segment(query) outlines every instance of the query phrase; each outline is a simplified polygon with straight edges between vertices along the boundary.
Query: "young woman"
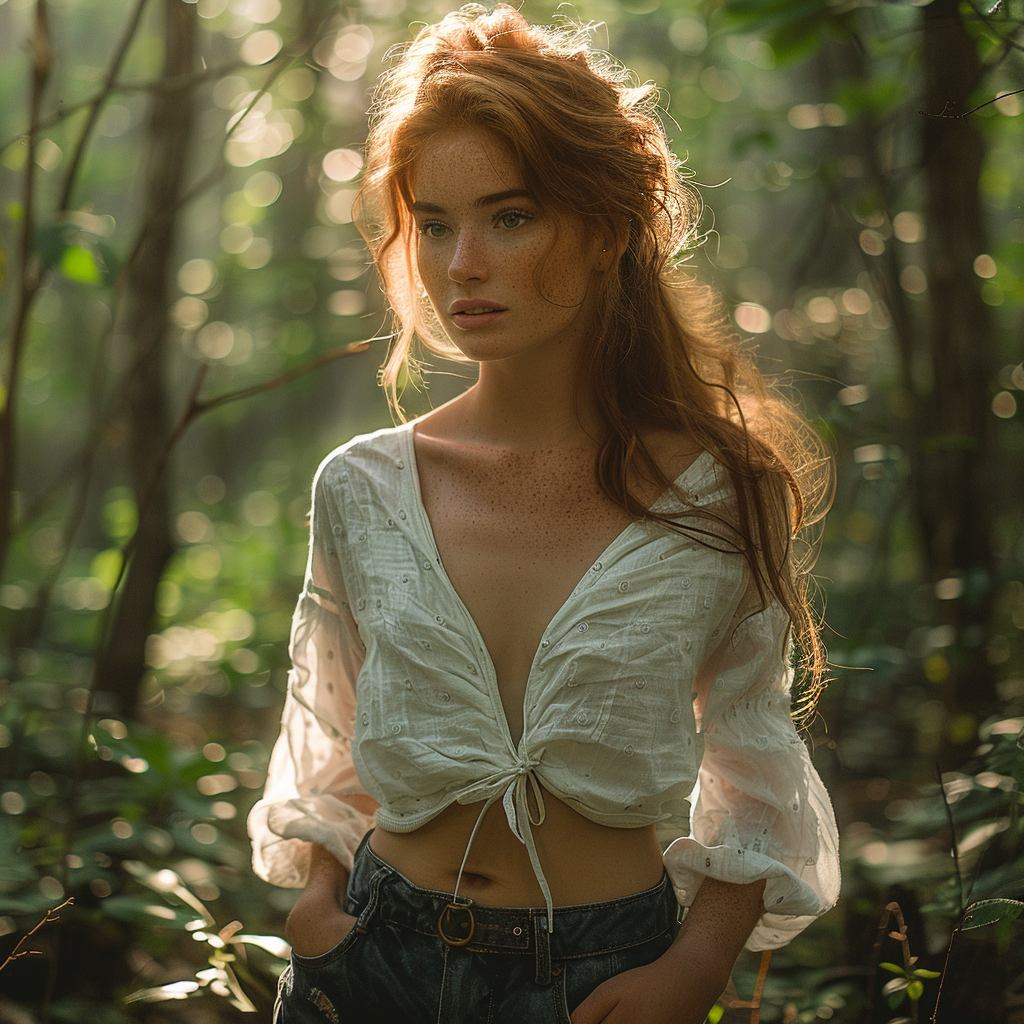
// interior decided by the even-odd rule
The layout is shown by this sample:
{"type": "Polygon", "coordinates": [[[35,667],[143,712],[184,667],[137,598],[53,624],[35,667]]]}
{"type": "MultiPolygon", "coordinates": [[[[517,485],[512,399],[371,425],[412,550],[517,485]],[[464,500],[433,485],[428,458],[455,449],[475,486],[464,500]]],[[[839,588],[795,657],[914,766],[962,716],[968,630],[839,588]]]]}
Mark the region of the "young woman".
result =
{"type": "Polygon", "coordinates": [[[582,34],[530,27],[514,9],[468,7],[423,30],[380,83],[357,214],[394,312],[397,336],[382,376],[396,407],[399,378],[416,371],[412,343],[479,365],[479,380],[460,397],[416,421],[349,441],[323,461],[314,483],[310,564],[292,631],[293,674],[264,798],[249,817],[258,874],[280,885],[304,887],[287,924],[294,957],[282,980],[276,1024],[315,1022],[699,1024],[725,985],[739,950],[779,947],[837,899],[836,829],[829,802],[790,717],[795,640],[813,704],[824,659],[806,599],[806,568],[794,541],[820,503],[829,468],[807,424],[768,388],[705,292],[672,262],[694,234],[701,207],[668,148],[651,89],[629,87],[626,73],[589,49],[582,34]]]}

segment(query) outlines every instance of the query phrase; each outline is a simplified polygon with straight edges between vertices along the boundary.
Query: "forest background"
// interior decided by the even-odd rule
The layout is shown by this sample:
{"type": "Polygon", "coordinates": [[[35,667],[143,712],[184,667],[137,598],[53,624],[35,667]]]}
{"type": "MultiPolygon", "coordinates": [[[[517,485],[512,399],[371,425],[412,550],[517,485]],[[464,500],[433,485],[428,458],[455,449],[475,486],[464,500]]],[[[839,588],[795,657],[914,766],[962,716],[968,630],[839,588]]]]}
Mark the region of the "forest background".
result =
{"type": "MultiPolygon", "coordinates": [[[[367,94],[390,47],[450,8],[445,0],[362,0],[349,7],[313,0],[0,0],[0,895],[0,1004],[0,1021],[268,1021],[291,893],[252,876],[243,819],[261,788],[286,684],[288,620],[304,574],[309,482],[322,455],[353,435],[391,422],[374,379],[387,342],[383,302],[350,215],[366,127],[367,94]]],[[[972,1021],[1024,1021],[1024,858],[1020,817],[1024,751],[1024,1],[580,0],[571,15],[598,24],[595,38],[644,79],[661,83],[670,137],[706,189],[705,240],[688,265],[721,290],[741,334],[756,341],[764,367],[790,389],[837,454],[838,488],[817,564],[834,677],[806,734],[839,816],[845,877],[840,905],[774,958],[762,995],[752,999],[759,958],[745,954],[715,1020],[918,1021],[972,1021]]],[[[449,367],[405,402],[416,413],[465,387],[465,370],[449,367]]],[[[525,9],[538,22],[558,13],[548,0],[525,9]]]]}

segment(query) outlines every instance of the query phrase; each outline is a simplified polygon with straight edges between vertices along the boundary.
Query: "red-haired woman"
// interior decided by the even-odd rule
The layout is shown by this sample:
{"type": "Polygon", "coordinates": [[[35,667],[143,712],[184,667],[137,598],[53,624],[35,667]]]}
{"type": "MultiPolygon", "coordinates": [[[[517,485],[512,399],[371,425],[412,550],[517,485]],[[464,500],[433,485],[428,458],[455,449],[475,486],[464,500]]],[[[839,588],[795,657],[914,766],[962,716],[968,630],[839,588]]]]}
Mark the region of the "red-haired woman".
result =
{"type": "Polygon", "coordinates": [[[830,803],[790,717],[795,648],[811,705],[822,680],[823,654],[806,596],[807,562],[794,540],[823,502],[829,466],[805,421],[767,387],[708,295],[673,262],[695,233],[701,204],[669,151],[650,88],[629,87],[626,74],[589,49],[582,34],[530,27],[514,9],[467,7],[421,32],[380,82],[357,213],[395,317],[395,340],[382,376],[396,410],[399,377],[418,371],[413,345],[479,365],[477,383],[425,417],[349,441],[325,459],[314,480],[310,564],[291,632],[293,672],[264,798],[249,817],[259,875],[303,890],[287,923],[294,956],[282,979],[276,1024],[318,1022],[699,1024],[725,985],[739,950],[780,947],[838,897],[836,831],[830,803]]]}

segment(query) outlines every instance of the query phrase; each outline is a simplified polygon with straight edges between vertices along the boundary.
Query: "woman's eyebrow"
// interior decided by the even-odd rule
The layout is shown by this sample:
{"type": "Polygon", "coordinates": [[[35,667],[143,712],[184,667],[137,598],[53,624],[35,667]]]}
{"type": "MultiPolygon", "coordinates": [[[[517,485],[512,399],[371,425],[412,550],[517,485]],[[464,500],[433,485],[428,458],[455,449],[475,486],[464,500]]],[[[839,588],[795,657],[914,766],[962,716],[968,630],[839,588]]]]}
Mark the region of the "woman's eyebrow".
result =
{"type": "MultiPolygon", "coordinates": [[[[532,199],[532,195],[527,189],[514,189],[490,194],[477,198],[472,205],[479,208],[490,206],[513,199],[519,198],[532,199]]],[[[443,214],[447,212],[442,206],[418,200],[410,203],[410,209],[415,212],[435,214],[443,214]]]]}

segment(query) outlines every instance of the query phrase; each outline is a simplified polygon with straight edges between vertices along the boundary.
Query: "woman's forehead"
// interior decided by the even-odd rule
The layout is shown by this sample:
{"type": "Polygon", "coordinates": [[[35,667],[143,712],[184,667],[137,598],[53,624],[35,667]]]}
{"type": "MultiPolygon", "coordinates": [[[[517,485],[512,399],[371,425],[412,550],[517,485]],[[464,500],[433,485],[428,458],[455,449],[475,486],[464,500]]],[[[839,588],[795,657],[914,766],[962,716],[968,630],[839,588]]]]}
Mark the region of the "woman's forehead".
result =
{"type": "Polygon", "coordinates": [[[526,193],[526,188],[522,173],[510,150],[492,135],[480,129],[461,128],[442,131],[433,137],[414,162],[409,177],[410,189],[414,203],[438,206],[449,204],[466,205],[481,205],[479,200],[509,192],[526,193]]]}

